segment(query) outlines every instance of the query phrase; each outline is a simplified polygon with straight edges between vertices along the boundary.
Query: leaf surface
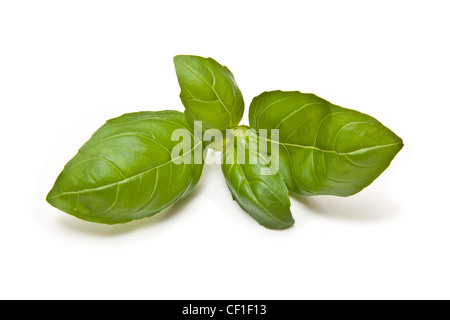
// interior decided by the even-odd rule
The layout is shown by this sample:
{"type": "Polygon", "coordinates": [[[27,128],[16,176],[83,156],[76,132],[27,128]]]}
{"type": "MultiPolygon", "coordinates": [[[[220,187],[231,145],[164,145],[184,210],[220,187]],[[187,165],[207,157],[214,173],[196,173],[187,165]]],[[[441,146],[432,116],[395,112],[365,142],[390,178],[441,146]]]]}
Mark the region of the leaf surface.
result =
{"type": "Polygon", "coordinates": [[[253,99],[249,111],[250,126],[256,129],[279,129],[280,157],[280,166],[286,184],[291,192],[304,195],[324,195],[351,196],[371,184],[388,166],[403,146],[402,140],[393,132],[371,116],[353,110],[340,107],[312,94],[307,94],[296,92],[271,91],[263,93],[253,99]]]}
{"type": "Polygon", "coordinates": [[[272,171],[271,174],[261,174],[261,168],[270,169],[272,167],[265,155],[260,153],[257,149],[249,148],[250,140],[257,140],[258,136],[246,128],[242,126],[237,129],[232,131],[236,133],[232,141],[228,141],[226,145],[226,150],[223,154],[222,169],[225,179],[235,201],[260,224],[271,229],[279,229],[286,228],[294,224],[294,220],[290,211],[290,201],[288,195],[288,190],[284,183],[280,172],[272,171]],[[239,143],[245,151],[245,160],[240,162],[238,157],[239,143]],[[250,163],[249,158],[253,157],[258,161],[255,163],[250,163]],[[235,144],[231,153],[230,148],[231,142],[235,144]]]}

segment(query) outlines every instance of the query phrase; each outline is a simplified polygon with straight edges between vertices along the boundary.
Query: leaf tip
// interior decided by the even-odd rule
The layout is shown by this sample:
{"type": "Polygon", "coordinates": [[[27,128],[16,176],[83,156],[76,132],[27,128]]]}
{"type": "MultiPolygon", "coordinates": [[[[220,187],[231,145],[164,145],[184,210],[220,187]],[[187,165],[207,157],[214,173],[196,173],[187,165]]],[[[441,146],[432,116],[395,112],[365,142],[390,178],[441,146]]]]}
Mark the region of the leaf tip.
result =
{"type": "Polygon", "coordinates": [[[268,229],[273,230],[282,230],[287,229],[291,227],[295,224],[295,221],[291,214],[288,219],[284,221],[279,221],[268,223],[260,223],[262,226],[268,229]]]}
{"type": "Polygon", "coordinates": [[[53,187],[48,193],[45,198],[46,202],[53,206],[56,206],[54,205],[55,201],[56,196],[57,198],[57,193],[55,189],[55,187],[53,187]]]}

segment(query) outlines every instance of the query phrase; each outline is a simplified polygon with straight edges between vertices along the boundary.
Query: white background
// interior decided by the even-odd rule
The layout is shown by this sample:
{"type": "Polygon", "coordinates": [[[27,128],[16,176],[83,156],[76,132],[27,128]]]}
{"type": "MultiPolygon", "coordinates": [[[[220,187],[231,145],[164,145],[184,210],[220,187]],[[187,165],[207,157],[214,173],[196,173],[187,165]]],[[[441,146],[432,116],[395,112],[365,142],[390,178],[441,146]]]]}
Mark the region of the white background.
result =
{"type": "MultiPolygon", "coordinates": [[[[2,1],[0,5],[1,208],[0,231],[0,299],[435,299],[450,299],[449,121],[450,94],[450,5],[447,1],[97,1],[2,1]],[[243,93],[247,108],[253,97],[264,91],[282,89],[314,93],[336,104],[371,114],[404,139],[405,146],[382,176],[359,194],[349,198],[316,197],[300,200],[291,198],[295,227],[282,231],[271,231],[258,225],[232,199],[217,165],[206,166],[199,185],[189,197],[154,217],[116,226],[88,223],[61,212],[45,203],[45,197],[63,166],[98,127],[108,119],[132,111],[174,109],[183,111],[172,59],[176,54],[193,54],[214,58],[231,69],[243,93]]],[[[248,124],[247,109],[242,124],[248,124]]]]}

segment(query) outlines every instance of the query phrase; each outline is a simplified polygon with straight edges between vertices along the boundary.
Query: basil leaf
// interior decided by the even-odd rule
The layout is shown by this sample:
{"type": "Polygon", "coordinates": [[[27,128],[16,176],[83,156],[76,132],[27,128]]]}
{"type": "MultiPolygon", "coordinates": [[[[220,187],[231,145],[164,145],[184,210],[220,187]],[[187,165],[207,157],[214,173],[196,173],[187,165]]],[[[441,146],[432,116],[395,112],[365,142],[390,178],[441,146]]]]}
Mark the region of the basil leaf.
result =
{"type": "Polygon", "coordinates": [[[222,170],[227,184],[232,194],[234,200],[260,224],[271,229],[279,229],[286,228],[294,224],[294,220],[290,211],[290,202],[287,189],[280,173],[273,170],[266,156],[254,148],[249,148],[251,140],[257,141],[258,136],[247,127],[242,126],[233,130],[234,134],[226,144],[226,151],[223,152],[222,170]],[[239,160],[238,150],[245,150],[245,159],[239,160]],[[262,169],[271,170],[270,174],[261,175],[262,169]],[[252,157],[257,161],[253,164],[248,160],[252,157]],[[234,142],[234,147],[230,148],[234,142]]]}
{"type": "Polygon", "coordinates": [[[285,168],[281,172],[290,191],[304,195],[317,195],[324,194],[342,196],[350,196],[360,191],[371,183],[387,168],[394,157],[404,147],[401,139],[378,121],[370,116],[353,110],[342,108],[312,94],[293,92],[272,91],[264,93],[253,99],[249,112],[250,126],[256,129],[279,129],[280,157],[280,167],[285,168]]]}
{"type": "Polygon", "coordinates": [[[179,84],[181,88],[180,97],[185,108],[185,114],[188,121],[192,126],[194,121],[203,121],[203,130],[210,129],[214,129],[223,130],[237,126],[242,118],[244,110],[244,103],[242,94],[237,85],[231,72],[226,67],[221,65],[211,58],[204,58],[196,56],[184,55],[179,55],[174,57],[174,63],[179,84]]]}
{"type": "MultiPolygon", "coordinates": [[[[122,223],[154,215],[189,193],[199,180],[202,170],[202,164],[186,163],[175,164],[171,153],[172,148],[180,142],[171,140],[172,132],[176,129],[189,129],[182,113],[174,111],[161,111],[159,112],[141,112],[126,114],[108,121],[83,145],[75,156],[65,166],[47,197],[47,201],[56,208],[87,221],[110,224],[122,223]]],[[[201,148],[201,141],[194,146],[192,132],[188,130],[191,141],[191,148],[179,156],[184,160],[193,158],[194,148],[201,148]]]]}

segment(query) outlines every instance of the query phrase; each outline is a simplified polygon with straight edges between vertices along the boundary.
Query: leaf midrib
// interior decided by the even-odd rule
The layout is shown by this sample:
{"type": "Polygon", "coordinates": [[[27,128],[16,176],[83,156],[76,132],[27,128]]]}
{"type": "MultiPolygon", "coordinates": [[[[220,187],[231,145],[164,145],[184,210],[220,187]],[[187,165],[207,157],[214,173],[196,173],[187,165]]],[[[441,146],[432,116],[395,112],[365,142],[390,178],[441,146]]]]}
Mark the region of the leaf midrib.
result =
{"type": "Polygon", "coordinates": [[[125,183],[132,180],[137,177],[141,176],[147,173],[162,167],[173,162],[178,159],[182,158],[187,154],[191,153],[195,149],[202,143],[200,142],[199,142],[192,148],[181,156],[174,158],[168,161],[157,166],[152,167],[147,170],[146,170],[134,175],[120,181],[114,182],[103,186],[76,191],[73,191],[63,192],[55,196],[48,197],[48,199],[51,199],[71,194],[78,194],[87,192],[92,191],[97,191],[106,189],[110,187],[125,183]]]}
{"type": "Polygon", "coordinates": [[[337,152],[336,150],[332,150],[322,149],[315,146],[308,146],[297,144],[286,143],[277,141],[276,140],[266,139],[268,141],[276,143],[284,146],[297,147],[297,148],[310,149],[320,151],[326,153],[331,153],[344,156],[348,155],[352,155],[360,153],[367,151],[374,150],[381,148],[389,147],[394,146],[401,145],[401,143],[400,142],[391,144],[381,145],[359,149],[348,152],[337,152]]]}

